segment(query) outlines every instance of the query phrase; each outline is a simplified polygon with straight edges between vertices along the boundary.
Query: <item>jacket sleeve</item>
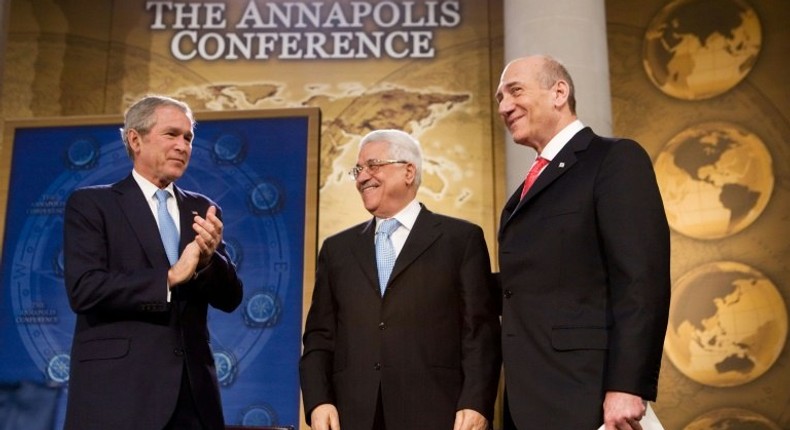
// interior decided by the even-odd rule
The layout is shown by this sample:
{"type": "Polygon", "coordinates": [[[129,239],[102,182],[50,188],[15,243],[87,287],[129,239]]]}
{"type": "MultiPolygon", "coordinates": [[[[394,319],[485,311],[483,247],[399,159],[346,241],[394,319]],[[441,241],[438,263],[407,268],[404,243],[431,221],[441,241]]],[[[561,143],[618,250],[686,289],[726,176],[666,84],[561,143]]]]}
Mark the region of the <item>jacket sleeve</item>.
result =
{"type": "MultiPolygon", "coordinates": [[[[243,284],[236,271],[236,267],[227,252],[226,244],[223,240],[216,250],[209,263],[204,268],[199,268],[191,282],[203,291],[209,304],[213,307],[229,313],[236,309],[243,299],[243,284]]],[[[221,209],[217,206],[217,216],[222,219],[221,209]]],[[[184,288],[192,288],[188,283],[184,288]]]]}
{"type": "Polygon", "coordinates": [[[164,264],[158,265],[149,262],[138,246],[129,246],[133,238],[130,230],[123,230],[123,214],[113,212],[113,206],[105,195],[108,191],[103,190],[85,189],[74,191],[67,201],[64,214],[64,260],[66,289],[71,307],[76,313],[105,312],[111,313],[124,312],[163,312],[168,310],[166,305],[167,287],[166,283],[168,266],[164,264]]]}
{"type": "Polygon", "coordinates": [[[475,226],[468,238],[460,267],[461,292],[462,296],[462,357],[463,385],[459,399],[457,409],[472,409],[480,412],[492,423],[501,365],[500,326],[495,294],[497,290],[494,277],[491,272],[489,256],[482,229],[475,226]]]}
{"type": "Polygon", "coordinates": [[[595,185],[596,213],[607,268],[612,321],[610,333],[605,390],[627,392],[640,395],[644,399],[653,401],[656,397],[659,372],[668,317],[670,294],[670,254],[669,231],[663,205],[649,156],[635,141],[621,140],[614,144],[605,159],[595,185]]]}
{"type": "Polygon", "coordinates": [[[307,316],[305,329],[303,337],[303,352],[299,366],[301,387],[306,421],[309,425],[312,410],[318,405],[335,402],[331,379],[336,338],[335,325],[335,315],[336,311],[332,297],[329,264],[329,253],[325,242],[319,254],[315,281],[311,305],[307,316]]]}

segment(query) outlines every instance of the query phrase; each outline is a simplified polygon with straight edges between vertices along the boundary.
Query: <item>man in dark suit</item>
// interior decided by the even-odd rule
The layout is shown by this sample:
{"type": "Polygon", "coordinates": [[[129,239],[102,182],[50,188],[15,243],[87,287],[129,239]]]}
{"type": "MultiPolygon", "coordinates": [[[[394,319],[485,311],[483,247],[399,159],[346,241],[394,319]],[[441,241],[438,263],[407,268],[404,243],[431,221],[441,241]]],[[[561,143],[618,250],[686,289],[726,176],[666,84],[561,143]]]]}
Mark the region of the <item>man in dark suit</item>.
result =
{"type": "Polygon", "coordinates": [[[422,161],[418,142],[406,133],[395,130],[378,130],[362,138],[356,167],[351,171],[365,207],[375,218],[326,239],[320,251],[312,303],[307,317],[300,373],[306,419],[314,430],[431,430],[484,430],[492,418],[500,368],[499,338],[500,328],[494,301],[490,262],[482,229],[474,224],[430,212],[415,199],[421,181],[422,161]],[[391,253],[394,264],[389,277],[382,256],[391,253]],[[388,238],[382,233],[390,223],[395,229],[388,238]]]}
{"type": "Polygon", "coordinates": [[[655,400],[670,298],[668,226],[649,155],[634,141],[599,137],[576,119],[574,89],[571,78],[564,67],[551,57],[537,56],[514,60],[504,68],[496,95],[500,115],[517,143],[537,150],[536,166],[547,165],[530,170],[523,196],[521,186],[508,201],[502,213],[499,234],[499,279],[503,294],[502,341],[509,425],[518,429],[594,429],[605,423],[607,429],[641,429],[639,422],[646,409],[646,400],[655,400]]]}
{"type": "Polygon", "coordinates": [[[71,306],[77,317],[72,349],[65,429],[146,429],[222,429],[224,424],[217,379],[206,320],[208,305],[230,313],[242,301],[242,284],[226,252],[222,238],[223,224],[218,206],[205,196],[180,189],[173,184],[186,170],[191,154],[194,122],[191,110],[186,104],[166,97],[146,96],[128,109],[121,134],[133,164],[132,174],[115,184],[83,188],[72,193],[65,207],[64,247],[66,287],[71,306]],[[163,200],[161,208],[155,196],[159,190],[163,200]],[[160,228],[169,229],[160,236],[160,228]]]}

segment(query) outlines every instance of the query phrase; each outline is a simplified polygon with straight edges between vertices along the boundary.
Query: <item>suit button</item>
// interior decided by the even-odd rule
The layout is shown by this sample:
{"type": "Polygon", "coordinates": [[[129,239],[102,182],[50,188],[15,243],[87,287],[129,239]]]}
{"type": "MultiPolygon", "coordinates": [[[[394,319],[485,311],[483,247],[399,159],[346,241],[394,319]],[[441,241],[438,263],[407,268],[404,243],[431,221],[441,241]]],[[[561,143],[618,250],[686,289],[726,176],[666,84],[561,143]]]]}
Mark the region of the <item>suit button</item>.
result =
{"type": "Polygon", "coordinates": [[[378,326],[379,330],[384,330],[385,328],[385,324],[384,322],[380,322],[378,326]]]}
{"type": "Polygon", "coordinates": [[[176,356],[183,356],[184,354],[184,350],[181,348],[177,348],[179,347],[173,349],[175,350],[173,351],[176,356]]]}
{"type": "Polygon", "coordinates": [[[377,371],[381,369],[381,363],[377,362],[374,365],[374,369],[377,370],[377,371]]]}
{"type": "Polygon", "coordinates": [[[513,293],[511,290],[505,289],[507,290],[504,290],[503,294],[505,298],[509,298],[512,297],[513,293]]]}

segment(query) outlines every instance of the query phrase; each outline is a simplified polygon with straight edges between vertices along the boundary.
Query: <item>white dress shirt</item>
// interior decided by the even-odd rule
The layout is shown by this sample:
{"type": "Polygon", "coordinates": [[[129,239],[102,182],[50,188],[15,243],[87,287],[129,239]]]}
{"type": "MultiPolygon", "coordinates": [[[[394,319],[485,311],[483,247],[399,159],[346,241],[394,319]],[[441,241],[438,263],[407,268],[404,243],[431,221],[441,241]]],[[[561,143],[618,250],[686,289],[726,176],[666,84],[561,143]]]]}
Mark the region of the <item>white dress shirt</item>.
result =
{"type": "MultiPolygon", "coordinates": [[[[392,217],[398,220],[400,224],[398,228],[391,234],[390,238],[393,244],[395,250],[396,258],[400,253],[410,232],[414,225],[421,210],[421,207],[418,201],[414,199],[398,213],[392,217]]],[[[376,218],[376,231],[383,219],[379,218],[376,218]]]]}
{"type": "MultiPolygon", "coordinates": [[[[132,175],[146,198],[153,215],[158,225],[159,225],[159,220],[157,215],[158,205],[158,201],[155,194],[159,188],[134,170],[132,170],[132,175]]],[[[180,214],[175,197],[173,184],[171,182],[165,189],[170,194],[171,198],[167,199],[167,209],[173,219],[177,229],[180,235],[180,214]]]]}
{"type": "Polygon", "coordinates": [[[586,126],[578,119],[569,124],[553,137],[545,147],[539,156],[550,161],[556,156],[571,139],[574,136],[586,126]]]}
{"type": "MultiPolygon", "coordinates": [[[[133,178],[136,182],[145,196],[158,227],[159,221],[157,214],[158,210],[158,201],[155,194],[159,188],[141,175],[133,169],[132,174],[133,178]]],[[[174,221],[177,230],[180,236],[180,227],[179,216],[180,214],[174,193],[173,184],[171,183],[165,188],[172,198],[167,199],[167,209],[174,221]]],[[[166,281],[166,299],[168,303],[171,301],[171,292],[168,284],[166,281]]]]}

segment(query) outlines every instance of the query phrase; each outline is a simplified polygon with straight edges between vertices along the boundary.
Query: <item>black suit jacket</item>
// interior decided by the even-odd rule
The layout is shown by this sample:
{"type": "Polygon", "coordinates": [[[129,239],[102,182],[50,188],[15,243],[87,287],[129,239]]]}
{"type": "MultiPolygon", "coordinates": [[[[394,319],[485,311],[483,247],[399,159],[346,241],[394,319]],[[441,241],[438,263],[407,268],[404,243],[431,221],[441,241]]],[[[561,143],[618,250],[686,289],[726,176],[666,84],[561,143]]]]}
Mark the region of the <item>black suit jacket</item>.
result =
{"type": "MultiPolygon", "coordinates": [[[[224,424],[214,363],[206,320],[208,305],[231,313],[242,300],[242,284],[222,244],[209,263],[196,278],[174,289],[170,304],[166,300],[166,282],[169,265],[154,217],[139,187],[131,175],[116,184],[78,189],[68,199],[65,210],[64,249],[66,287],[71,306],[77,316],[72,349],[66,423],[66,429],[162,429],[175,409],[184,365],[201,419],[210,428],[223,428],[224,424]]],[[[213,202],[204,196],[174,188],[180,214],[181,250],[194,239],[193,212],[204,215],[213,202]]]]}
{"type": "Polygon", "coordinates": [[[544,170],[523,200],[519,200],[520,188],[508,201],[502,213],[499,236],[500,281],[503,292],[503,326],[502,341],[508,402],[511,415],[518,429],[595,429],[603,423],[602,402],[605,391],[610,390],[632,393],[655,400],[670,298],[668,225],[649,156],[635,141],[600,138],[586,127],[575,135],[544,170]]]}
{"type": "Polygon", "coordinates": [[[300,365],[301,386],[308,423],[313,409],[321,403],[332,403],[338,407],[342,429],[347,430],[371,430],[380,388],[386,427],[393,429],[452,429],[456,410],[471,408],[492,419],[500,368],[499,336],[500,326],[494,307],[493,284],[488,253],[482,230],[477,226],[464,221],[432,213],[423,207],[396,262],[383,299],[379,292],[374,243],[375,220],[371,220],[326,239],[320,251],[315,287],[304,334],[304,350],[300,365]]]}

